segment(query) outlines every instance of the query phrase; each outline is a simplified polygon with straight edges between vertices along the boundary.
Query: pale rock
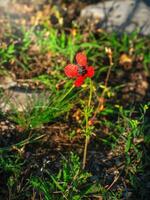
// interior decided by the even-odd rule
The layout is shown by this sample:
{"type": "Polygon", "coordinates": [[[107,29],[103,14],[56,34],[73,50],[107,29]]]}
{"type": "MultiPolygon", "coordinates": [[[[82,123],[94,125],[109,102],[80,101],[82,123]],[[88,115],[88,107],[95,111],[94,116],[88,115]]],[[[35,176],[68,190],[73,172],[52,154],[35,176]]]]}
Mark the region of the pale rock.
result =
{"type": "Polygon", "coordinates": [[[145,1],[139,0],[123,0],[125,1],[119,0],[113,0],[109,1],[105,1],[94,5],[90,5],[84,8],[81,12],[81,17],[82,21],[89,19],[97,21],[99,18],[98,27],[110,31],[124,32],[125,31],[130,32],[134,31],[139,30],[141,34],[145,35],[149,35],[150,33],[150,19],[149,21],[150,15],[150,0],[143,0],[145,1]]]}

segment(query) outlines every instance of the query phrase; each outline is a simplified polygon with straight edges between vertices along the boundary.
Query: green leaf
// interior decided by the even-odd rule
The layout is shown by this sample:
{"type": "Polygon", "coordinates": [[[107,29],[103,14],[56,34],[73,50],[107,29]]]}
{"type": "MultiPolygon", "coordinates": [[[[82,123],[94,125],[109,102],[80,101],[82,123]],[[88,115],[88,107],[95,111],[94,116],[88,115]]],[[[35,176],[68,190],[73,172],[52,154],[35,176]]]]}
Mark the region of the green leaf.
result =
{"type": "Polygon", "coordinates": [[[63,188],[59,183],[54,177],[55,176],[50,176],[53,181],[58,189],[63,192],[65,192],[65,189],[67,188],[63,188]]]}

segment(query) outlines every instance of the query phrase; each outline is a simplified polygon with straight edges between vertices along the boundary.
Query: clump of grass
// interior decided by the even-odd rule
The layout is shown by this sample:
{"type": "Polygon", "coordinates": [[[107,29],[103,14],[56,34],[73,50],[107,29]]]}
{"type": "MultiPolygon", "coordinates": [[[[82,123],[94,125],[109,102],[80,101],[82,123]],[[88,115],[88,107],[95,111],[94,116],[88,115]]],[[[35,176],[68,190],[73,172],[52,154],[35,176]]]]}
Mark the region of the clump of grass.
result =
{"type": "MultiPolygon", "coordinates": [[[[8,189],[7,194],[7,198],[12,199],[17,198],[15,197],[18,191],[19,194],[19,179],[21,174],[23,162],[17,154],[15,155],[13,155],[5,154],[0,156],[0,174],[7,179],[2,181],[4,181],[3,184],[5,183],[8,189]],[[3,174],[7,174],[7,176],[5,175],[3,174]]],[[[2,195],[2,191],[1,190],[0,195],[2,195]]],[[[4,192],[4,196],[6,195],[4,192]]]]}
{"type": "Polygon", "coordinates": [[[70,35],[66,35],[66,34],[64,31],[60,32],[59,33],[57,29],[51,28],[46,29],[46,28],[42,31],[36,31],[37,43],[39,45],[42,52],[40,53],[45,53],[49,51],[59,55],[65,56],[69,58],[69,60],[73,60],[73,58],[75,54],[79,49],[80,47],[81,35],[78,34],[76,37],[74,37],[70,35]]]}
{"type": "Polygon", "coordinates": [[[69,159],[63,158],[62,163],[62,169],[60,169],[58,173],[54,175],[52,174],[48,171],[46,171],[46,174],[47,178],[45,178],[31,177],[30,182],[33,188],[37,191],[38,191],[38,195],[43,197],[43,199],[48,200],[59,199],[74,200],[72,199],[77,200],[85,198],[88,198],[89,195],[93,196],[94,194],[92,193],[96,193],[99,190],[96,184],[90,185],[88,183],[89,178],[91,175],[83,170],[82,170],[79,157],[75,154],[71,153],[69,159]]]}
{"type": "Polygon", "coordinates": [[[27,101],[23,108],[23,111],[19,112],[16,107],[12,104],[11,114],[9,115],[9,119],[16,123],[21,127],[27,129],[39,127],[43,125],[44,123],[53,122],[67,112],[72,108],[72,101],[74,97],[75,99],[76,94],[71,93],[70,95],[66,96],[65,96],[67,88],[65,88],[61,91],[57,90],[49,92],[51,91],[47,90],[48,91],[37,95],[37,96],[33,94],[32,97],[27,97],[27,101]]]}
{"type": "Polygon", "coordinates": [[[72,62],[75,55],[78,51],[85,48],[88,53],[90,49],[95,48],[99,48],[99,46],[96,41],[97,40],[91,41],[84,41],[83,43],[84,36],[77,29],[75,34],[72,34],[72,32],[68,33],[67,33],[64,31],[58,31],[58,30],[51,27],[45,27],[44,30],[35,32],[37,39],[37,43],[40,47],[41,51],[41,53],[51,52],[53,54],[65,57],[71,62],[72,62]]]}
{"type": "MultiPolygon", "coordinates": [[[[15,63],[22,68],[23,68],[23,70],[27,71],[30,69],[29,62],[31,59],[31,58],[28,53],[29,48],[32,42],[31,36],[33,35],[33,29],[27,30],[23,27],[21,27],[21,31],[20,34],[21,36],[19,40],[17,35],[11,35],[12,41],[11,39],[9,43],[2,43],[2,45],[0,47],[0,64],[3,66],[7,65],[8,63],[11,64],[15,63]]],[[[6,38],[11,36],[6,35],[6,38]]]]}

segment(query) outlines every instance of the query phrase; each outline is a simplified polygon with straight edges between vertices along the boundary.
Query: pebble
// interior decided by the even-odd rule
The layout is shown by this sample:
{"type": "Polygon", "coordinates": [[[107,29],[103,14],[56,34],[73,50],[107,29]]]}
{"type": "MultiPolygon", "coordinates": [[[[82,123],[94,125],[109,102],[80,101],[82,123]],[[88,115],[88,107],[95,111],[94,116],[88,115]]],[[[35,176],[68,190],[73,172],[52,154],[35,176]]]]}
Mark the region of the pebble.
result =
{"type": "Polygon", "coordinates": [[[140,33],[144,35],[149,35],[150,33],[150,19],[149,21],[150,13],[150,7],[149,0],[124,0],[126,1],[118,0],[109,0],[111,1],[107,1],[101,2],[97,4],[90,5],[81,10],[81,21],[83,21],[89,19],[91,23],[98,20],[97,27],[101,29],[104,29],[108,31],[113,31],[122,32],[126,31],[126,32],[130,33],[134,31],[139,30],[140,33]]]}

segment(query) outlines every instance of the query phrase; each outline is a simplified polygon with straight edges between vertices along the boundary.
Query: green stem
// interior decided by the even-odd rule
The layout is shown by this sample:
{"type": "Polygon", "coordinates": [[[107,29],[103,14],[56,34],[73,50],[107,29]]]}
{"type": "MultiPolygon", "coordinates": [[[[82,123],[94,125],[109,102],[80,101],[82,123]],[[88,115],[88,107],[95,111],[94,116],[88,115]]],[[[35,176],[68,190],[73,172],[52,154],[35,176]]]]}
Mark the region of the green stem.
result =
{"type": "Polygon", "coordinates": [[[88,121],[89,119],[89,113],[88,113],[89,111],[91,103],[93,89],[93,85],[91,79],[90,80],[90,91],[89,96],[88,107],[87,105],[88,112],[86,110],[85,117],[86,126],[85,129],[85,143],[84,148],[83,159],[83,163],[82,168],[84,169],[86,164],[87,152],[88,144],[90,140],[89,129],[88,131],[89,127],[88,121]]]}
{"type": "Polygon", "coordinates": [[[88,107],[90,107],[92,97],[93,87],[92,80],[90,78],[90,92],[89,96],[88,107]]]}
{"type": "Polygon", "coordinates": [[[88,145],[90,138],[89,136],[86,136],[85,139],[84,151],[83,158],[83,162],[82,169],[84,169],[86,164],[87,150],[88,145]]]}

